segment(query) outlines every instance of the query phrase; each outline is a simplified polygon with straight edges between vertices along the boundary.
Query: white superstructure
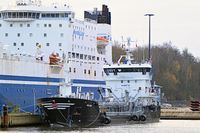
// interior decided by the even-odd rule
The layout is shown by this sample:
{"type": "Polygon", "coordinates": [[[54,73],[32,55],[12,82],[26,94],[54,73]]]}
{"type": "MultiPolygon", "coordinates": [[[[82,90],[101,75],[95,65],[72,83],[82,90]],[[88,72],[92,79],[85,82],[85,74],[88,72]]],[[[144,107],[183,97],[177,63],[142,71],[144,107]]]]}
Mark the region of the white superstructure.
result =
{"type": "MultiPolygon", "coordinates": [[[[96,9],[93,11],[84,11],[84,21],[78,20],[75,18],[75,14],[67,3],[62,5],[54,3],[51,7],[47,7],[43,6],[40,0],[17,0],[15,6],[0,9],[0,40],[1,44],[7,47],[7,55],[9,52],[9,59],[4,58],[5,53],[2,52],[1,60],[9,60],[9,63],[6,62],[4,67],[0,66],[0,74],[1,88],[9,88],[8,84],[4,85],[4,83],[15,82],[18,87],[20,84],[20,89],[24,90],[23,85],[27,83],[21,81],[26,81],[27,76],[30,77],[30,80],[34,79],[34,83],[30,82],[31,88],[37,88],[32,85],[41,85],[41,81],[36,83],[34,78],[57,77],[64,78],[65,82],[69,82],[72,86],[71,88],[73,92],[77,92],[77,90],[84,92],[90,92],[94,93],[94,97],[98,98],[98,94],[95,88],[105,84],[104,78],[104,73],[102,68],[105,63],[112,63],[111,28],[111,15],[106,5],[103,5],[102,12],[96,9]],[[59,58],[58,69],[63,70],[51,75],[52,70],[47,67],[53,66],[49,63],[49,59],[52,54],[57,55],[59,58]],[[36,65],[44,64],[46,68],[44,70],[36,65]],[[16,61],[19,68],[13,68],[17,65],[13,65],[16,61]]],[[[7,95],[5,99],[9,99],[11,97],[7,95]]],[[[0,95],[4,95],[2,90],[1,94],[0,95]]],[[[48,86],[52,84],[47,83],[48,86]]]]}
{"type": "MultiPolygon", "coordinates": [[[[155,85],[152,80],[152,66],[150,61],[144,61],[139,63],[134,61],[135,60],[131,58],[130,43],[130,39],[128,39],[128,47],[126,50],[126,55],[122,55],[117,64],[107,65],[104,66],[104,70],[106,74],[105,78],[107,87],[109,88],[114,95],[113,99],[114,101],[129,102],[133,102],[136,104],[142,104],[142,106],[148,106],[153,104],[156,105],[160,105],[160,87],[155,85]]],[[[108,91],[107,96],[108,97],[110,97],[110,95],[108,91]]]]}

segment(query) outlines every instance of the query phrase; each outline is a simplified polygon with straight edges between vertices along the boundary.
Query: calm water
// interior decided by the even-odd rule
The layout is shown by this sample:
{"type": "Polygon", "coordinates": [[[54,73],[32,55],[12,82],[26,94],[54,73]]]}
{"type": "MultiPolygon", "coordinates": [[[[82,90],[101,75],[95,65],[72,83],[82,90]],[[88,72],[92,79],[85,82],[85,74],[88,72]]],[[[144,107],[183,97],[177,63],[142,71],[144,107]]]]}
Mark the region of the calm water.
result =
{"type": "Polygon", "coordinates": [[[2,128],[0,132],[5,132],[11,133],[9,132],[26,133],[28,132],[35,133],[39,132],[44,133],[56,133],[54,132],[65,133],[67,132],[72,133],[200,133],[200,121],[198,120],[174,120],[162,120],[158,123],[143,124],[127,125],[109,126],[96,128],[92,128],[75,130],[71,130],[71,131],[63,127],[29,127],[11,128],[7,129],[9,130],[2,131],[2,128]]]}

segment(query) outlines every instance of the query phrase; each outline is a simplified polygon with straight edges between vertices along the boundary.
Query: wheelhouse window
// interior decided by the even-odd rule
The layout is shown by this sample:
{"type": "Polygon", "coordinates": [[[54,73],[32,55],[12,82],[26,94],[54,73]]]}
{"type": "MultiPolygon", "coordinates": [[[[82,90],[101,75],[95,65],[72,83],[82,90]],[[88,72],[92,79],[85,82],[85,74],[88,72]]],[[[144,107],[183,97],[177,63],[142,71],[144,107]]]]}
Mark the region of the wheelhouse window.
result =
{"type": "Polygon", "coordinates": [[[4,19],[11,18],[26,18],[39,19],[40,13],[34,12],[3,12],[2,15],[4,19]]]}
{"type": "Polygon", "coordinates": [[[151,69],[149,68],[105,68],[104,71],[106,73],[113,73],[117,74],[115,73],[126,72],[142,72],[143,76],[144,74],[145,76],[146,72],[150,72],[151,69]]]}

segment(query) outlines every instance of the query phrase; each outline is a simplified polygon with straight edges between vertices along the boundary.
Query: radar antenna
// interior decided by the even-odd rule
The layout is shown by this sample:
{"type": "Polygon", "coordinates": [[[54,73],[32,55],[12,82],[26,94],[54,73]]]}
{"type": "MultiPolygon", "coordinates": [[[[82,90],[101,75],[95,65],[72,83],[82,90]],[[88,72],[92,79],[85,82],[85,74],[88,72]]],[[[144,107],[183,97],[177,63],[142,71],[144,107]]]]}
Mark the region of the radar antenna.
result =
{"type": "Polygon", "coordinates": [[[125,58],[125,59],[124,63],[127,64],[131,64],[131,61],[133,61],[131,50],[131,42],[135,42],[136,41],[132,41],[130,37],[127,38],[127,42],[126,40],[125,42],[122,35],[122,48],[124,48],[126,53],[126,55],[122,55],[118,61],[118,63],[119,65],[121,60],[124,56],[125,58]],[[126,42],[126,46],[125,44],[126,42]]]}

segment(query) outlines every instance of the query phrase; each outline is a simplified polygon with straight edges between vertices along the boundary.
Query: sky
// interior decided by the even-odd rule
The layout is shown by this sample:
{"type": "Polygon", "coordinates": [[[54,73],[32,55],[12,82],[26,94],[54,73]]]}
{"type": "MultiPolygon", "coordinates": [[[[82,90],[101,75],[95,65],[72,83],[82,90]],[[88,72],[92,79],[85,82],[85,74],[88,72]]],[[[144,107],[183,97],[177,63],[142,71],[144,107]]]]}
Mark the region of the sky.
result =
{"type": "MultiPolygon", "coordinates": [[[[160,45],[166,42],[171,42],[173,46],[179,49],[180,51],[186,48],[191,53],[196,57],[200,57],[200,0],[42,0],[42,4],[48,4],[53,1],[59,3],[65,1],[70,5],[71,5],[76,14],[76,18],[83,19],[83,10],[93,10],[94,6],[101,10],[101,4],[107,4],[112,14],[112,32],[113,40],[121,41],[121,35],[125,38],[130,36],[133,41],[137,41],[138,46],[148,45],[148,18],[143,15],[150,12],[156,15],[152,19],[151,23],[152,31],[152,45],[160,45]]],[[[15,0],[0,0],[0,6],[3,6],[15,0]]]]}

